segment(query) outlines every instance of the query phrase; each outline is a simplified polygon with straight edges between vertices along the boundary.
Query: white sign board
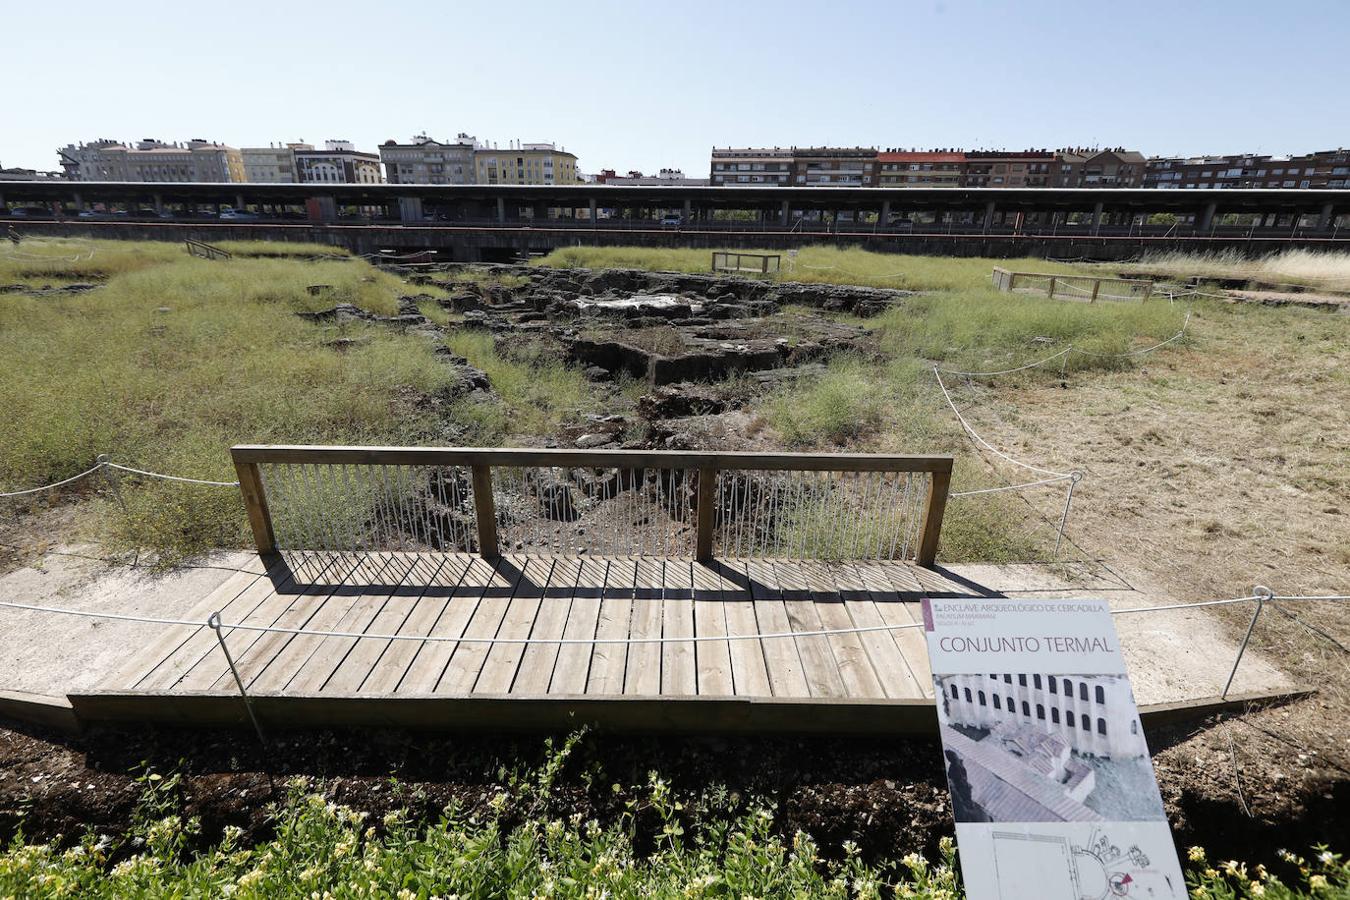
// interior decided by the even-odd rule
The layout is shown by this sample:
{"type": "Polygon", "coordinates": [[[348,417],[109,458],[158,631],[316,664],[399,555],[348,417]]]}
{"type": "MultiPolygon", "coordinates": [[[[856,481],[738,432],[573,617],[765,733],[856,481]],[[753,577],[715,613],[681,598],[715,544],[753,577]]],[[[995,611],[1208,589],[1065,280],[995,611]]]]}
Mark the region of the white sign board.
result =
{"type": "Polygon", "coordinates": [[[1083,898],[1185,898],[1187,893],[1107,602],[1098,600],[924,599],[923,613],[963,875],[969,900],[1079,900],[1083,898]]]}

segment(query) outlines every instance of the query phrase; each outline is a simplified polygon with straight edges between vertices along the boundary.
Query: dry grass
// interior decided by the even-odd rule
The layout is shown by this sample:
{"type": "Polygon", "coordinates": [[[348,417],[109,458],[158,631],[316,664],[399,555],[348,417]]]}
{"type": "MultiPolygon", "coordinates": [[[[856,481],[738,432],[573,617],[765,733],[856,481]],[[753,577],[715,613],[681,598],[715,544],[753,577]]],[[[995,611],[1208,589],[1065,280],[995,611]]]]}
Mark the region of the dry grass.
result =
{"type": "Polygon", "coordinates": [[[1202,279],[1241,279],[1269,284],[1286,284],[1333,291],[1350,291],[1350,253],[1323,252],[1294,248],[1259,259],[1248,259],[1231,252],[1216,254],[1199,254],[1170,253],[1147,256],[1138,263],[1120,267],[1123,273],[1165,274],[1180,279],[1198,276],[1202,279]]]}

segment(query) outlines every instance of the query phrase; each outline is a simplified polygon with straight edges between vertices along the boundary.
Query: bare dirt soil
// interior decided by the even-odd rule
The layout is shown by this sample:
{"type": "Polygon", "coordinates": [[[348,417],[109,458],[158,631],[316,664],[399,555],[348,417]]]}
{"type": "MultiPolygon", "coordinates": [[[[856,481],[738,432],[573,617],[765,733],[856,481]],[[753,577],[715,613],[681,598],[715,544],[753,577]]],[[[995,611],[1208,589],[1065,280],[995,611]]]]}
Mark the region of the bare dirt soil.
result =
{"type": "MultiPolygon", "coordinates": [[[[1297,310],[1208,305],[1194,310],[1191,345],[1149,356],[1134,370],[1056,380],[1030,379],[1014,385],[963,386],[958,402],[967,404],[974,425],[989,441],[1022,459],[1087,473],[1076,497],[1069,530],[1075,541],[1134,587],[1176,601],[1246,596],[1259,583],[1281,594],[1346,594],[1350,583],[1350,324],[1343,316],[1297,310]]],[[[1336,814],[1323,824],[1326,840],[1347,833],[1346,791],[1350,768],[1350,603],[1280,604],[1264,609],[1250,645],[1316,692],[1313,697],[1276,709],[1252,710],[1181,736],[1154,759],[1168,803],[1187,807],[1187,798],[1233,811],[1230,831],[1259,821],[1312,815],[1312,810],[1340,798],[1336,814]]],[[[1218,608],[1211,612],[1239,640],[1251,620],[1252,605],[1218,608]]],[[[1056,501],[1047,501],[1041,512],[1057,515],[1056,501]]]]}

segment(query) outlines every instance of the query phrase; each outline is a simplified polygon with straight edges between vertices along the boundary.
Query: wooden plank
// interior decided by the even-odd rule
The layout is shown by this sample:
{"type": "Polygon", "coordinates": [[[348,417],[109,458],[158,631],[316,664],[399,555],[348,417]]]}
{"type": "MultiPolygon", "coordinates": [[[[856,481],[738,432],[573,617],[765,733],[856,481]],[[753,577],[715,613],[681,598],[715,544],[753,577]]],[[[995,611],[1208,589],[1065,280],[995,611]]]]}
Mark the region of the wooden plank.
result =
{"type": "MultiPolygon", "coordinates": [[[[828,636],[828,640],[837,666],[840,679],[848,696],[863,699],[883,698],[887,695],[873,666],[860,634],[847,632],[828,636]]],[[[797,567],[807,581],[819,620],[825,629],[842,630],[857,627],[838,591],[832,575],[821,562],[801,562],[797,567]]]]}
{"type": "MultiPolygon", "coordinates": [[[[602,598],[607,577],[608,561],[601,558],[588,558],[583,560],[563,634],[565,639],[588,640],[596,637],[602,598]]],[[[561,645],[548,690],[550,694],[573,695],[585,694],[588,677],[595,646],[590,644],[561,645]]]]}
{"type": "Polygon", "coordinates": [[[929,567],[934,566],[950,485],[951,471],[935,471],[930,472],[924,517],[916,558],[919,565],[929,567]]]}
{"type": "Polygon", "coordinates": [[[237,445],[230,450],[236,463],[286,463],[444,466],[569,467],[611,468],[779,470],[802,471],[950,471],[954,458],[949,455],[915,455],[838,453],[772,453],[728,452],[712,453],[666,450],[583,450],[527,448],[452,448],[294,445],[237,445]]]}
{"type": "MultiPolygon", "coordinates": [[[[690,637],[694,635],[694,622],[691,562],[686,559],[666,559],[663,564],[662,636],[670,638],[690,637]]],[[[697,675],[694,642],[670,642],[661,644],[661,695],[695,695],[697,691],[697,675]]]]}
{"type": "MultiPolygon", "coordinates": [[[[532,564],[539,562],[523,556],[511,555],[502,557],[495,561],[493,575],[485,586],[480,600],[463,633],[464,638],[493,638],[498,634],[503,619],[518,584],[532,564]]],[[[440,693],[466,694],[470,692],[493,645],[479,641],[458,642],[442,674],[431,690],[440,693]]]]}
{"type": "MultiPolygon", "coordinates": [[[[810,694],[814,697],[844,697],[847,693],[829,639],[823,635],[795,638],[810,694]]],[[[796,632],[821,630],[823,626],[804,573],[796,563],[775,560],[772,565],[792,630],[796,632]]]]}
{"type": "Polygon", "coordinates": [[[277,550],[266,493],[262,483],[257,463],[236,460],[235,465],[241,493],[257,550],[261,554],[270,554],[277,550]]]}
{"type": "MultiPolygon", "coordinates": [[[[381,601],[388,593],[380,589],[372,598],[370,585],[384,585],[387,573],[407,571],[403,567],[391,569],[394,559],[391,555],[382,554],[366,560],[354,570],[346,585],[336,590],[314,610],[304,626],[308,631],[351,631],[353,617],[360,615],[358,608],[367,603],[381,601]]],[[[315,653],[328,637],[323,635],[305,634],[290,636],[259,672],[255,673],[248,686],[251,691],[276,692],[284,690],[306,667],[315,653]]]]}
{"type": "MultiPolygon", "coordinates": [[[[612,639],[629,637],[632,612],[636,566],[632,559],[609,559],[596,632],[597,638],[612,639]]],[[[593,650],[586,691],[592,695],[618,695],[624,693],[624,683],[628,646],[624,644],[597,644],[593,650]]]]}
{"type": "MultiPolygon", "coordinates": [[[[384,659],[379,663],[380,676],[367,679],[361,692],[398,693],[432,693],[460,644],[452,640],[437,640],[419,644],[407,641],[397,642],[385,655],[412,652],[412,657],[399,675],[395,666],[386,666],[384,659]]],[[[451,593],[428,635],[440,638],[458,638],[464,635],[488,588],[509,583],[499,574],[497,565],[475,556],[471,558],[455,588],[451,593]]]]}
{"type": "MultiPolygon", "coordinates": [[[[540,607],[549,587],[553,561],[547,558],[530,559],[510,601],[497,634],[501,638],[527,638],[531,636],[540,607]]],[[[473,693],[508,693],[516,677],[519,666],[528,644],[495,644],[490,646],[482,668],[473,687],[473,693]]]]}
{"type": "MultiPolygon", "coordinates": [[[[882,630],[857,634],[866,652],[888,698],[921,697],[923,693],[890,631],[882,630]]],[[[883,619],[862,576],[852,563],[828,567],[842,601],[855,625],[864,628],[883,628],[887,624],[883,619]]]]}
{"type": "MultiPolygon", "coordinates": [[[[466,554],[454,554],[446,557],[435,571],[419,585],[418,591],[391,597],[369,626],[369,632],[423,637],[437,632],[458,588],[476,560],[466,554]]],[[[365,690],[367,685],[379,685],[382,690],[392,693],[398,686],[419,652],[436,644],[409,640],[377,640],[366,639],[356,643],[323,686],[322,693],[345,693],[365,690]]]]}
{"type": "MultiPolygon", "coordinates": [[[[181,688],[203,690],[226,668],[215,633],[204,627],[193,635],[134,687],[140,691],[154,692],[181,688]]],[[[298,589],[295,579],[296,570],[289,565],[279,570],[275,582],[271,576],[254,582],[221,610],[222,620],[230,624],[272,624],[298,589]]],[[[256,639],[259,633],[226,630],[224,638],[232,653],[239,651],[256,639]]],[[[336,557],[325,556],[312,570],[315,578],[320,578],[336,563],[336,557]]]]}
{"type": "MultiPolygon", "coordinates": [[[[756,640],[737,640],[727,643],[732,675],[733,692],[736,696],[766,698],[772,696],[763,642],[756,640]]],[[[745,635],[760,633],[754,601],[749,590],[733,580],[705,567],[708,577],[719,585],[722,606],[728,634],[745,635]]],[[[738,569],[728,566],[732,573],[738,572],[741,580],[748,580],[743,565],[738,569]]],[[[702,630],[696,606],[696,625],[702,630]]]]}
{"type": "MultiPolygon", "coordinates": [[[[693,581],[694,633],[698,636],[725,637],[728,633],[728,628],[722,581],[710,568],[696,561],[692,568],[693,581]]],[[[730,641],[702,641],[694,646],[695,653],[698,695],[730,696],[735,694],[730,641]]]]}
{"type": "Polygon", "coordinates": [[[891,633],[919,689],[925,697],[933,697],[933,685],[919,603],[907,601],[903,597],[914,596],[909,591],[912,576],[911,567],[901,564],[860,564],[855,567],[867,586],[883,622],[888,625],[897,626],[905,625],[921,627],[896,628],[891,633]],[[903,592],[896,589],[903,585],[903,592]]]}
{"type": "MultiPolygon", "coordinates": [[[[548,640],[562,638],[582,564],[580,559],[562,558],[554,562],[554,576],[541,604],[530,637],[548,640]]],[[[545,695],[551,682],[560,647],[556,643],[529,644],[522,659],[519,671],[511,689],[513,694],[545,695]]]]}
{"type": "MultiPolygon", "coordinates": [[[[397,630],[407,612],[407,604],[395,604],[403,610],[400,616],[384,616],[385,611],[400,593],[417,592],[418,596],[436,577],[449,558],[440,555],[398,554],[393,556],[383,574],[384,588],[364,593],[355,602],[336,630],[365,634],[391,633],[397,630]]],[[[388,641],[370,641],[353,638],[324,637],[316,647],[308,660],[285,687],[286,691],[303,694],[319,693],[324,688],[357,648],[369,643],[379,646],[367,649],[360,655],[368,657],[361,679],[388,641]]]]}
{"type": "MultiPolygon", "coordinates": [[[[100,681],[100,687],[106,689],[125,689],[138,683],[158,665],[181,648],[194,634],[203,629],[205,625],[184,625],[169,627],[157,633],[137,652],[112,674],[100,681]]],[[[227,576],[225,580],[186,612],[183,618],[205,620],[211,613],[229,605],[245,590],[266,575],[247,571],[236,571],[227,576]]],[[[275,568],[285,564],[277,560],[275,568]]]]}
{"type": "MultiPolygon", "coordinates": [[[[634,638],[648,638],[661,636],[662,603],[661,588],[663,573],[660,563],[649,558],[636,558],[634,592],[629,637],[634,638]]],[[[662,653],[661,644],[640,642],[628,645],[624,691],[625,695],[655,695],[660,694],[662,653]]]]}
{"type": "MultiPolygon", "coordinates": [[[[311,584],[301,593],[290,598],[290,602],[271,624],[275,628],[306,629],[311,620],[333,606],[341,606],[352,590],[378,574],[380,564],[365,555],[343,555],[329,572],[335,576],[336,584],[322,583],[311,584]]],[[[246,687],[252,688],[253,684],[267,672],[272,662],[293,642],[303,636],[288,632],[254,632],[253,640],[240,649],[231,648],[236,668],[246,687]]],[[[185,690],[200,684],[200,689],[225,691],[236,689],[233,672],[221,661],[216,679],[208,683],[205,679],[212,669],[206,668],[200,673],[194,672],[182,683],[185,690]]]]}
{"type": "MultiPolygon", "coordinates": [[[[803,698],[811,696],[796,638],[774,638],[761,641],[767,669],[767,674],[773,697],[803,698]]],[[[765,561],[751,560],[743,563],[751,584],[751,590],[759,633],[784,633],[793,631],[772,564],[765,561]]]]}

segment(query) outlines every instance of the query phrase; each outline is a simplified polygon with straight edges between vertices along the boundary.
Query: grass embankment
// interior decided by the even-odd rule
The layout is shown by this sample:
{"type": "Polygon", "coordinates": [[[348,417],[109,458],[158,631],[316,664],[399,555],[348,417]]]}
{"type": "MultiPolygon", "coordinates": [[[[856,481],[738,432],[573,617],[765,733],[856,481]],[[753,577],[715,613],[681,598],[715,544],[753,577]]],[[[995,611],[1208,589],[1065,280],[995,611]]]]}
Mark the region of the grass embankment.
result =
{"type": "MultiPolygon", "coordinates": [[[[914,852],[900,860],[863,861],[853,843],[822,847],[807,833],[783,834],[771,800],[729,801],[712,792],[690,807],[654,771],[640,797],[609,824],[556,814],[552,786],[556,768],[548,767],[512,783],[479,810],[447,808],[438,823],[424,826],[398,810],[373,821],[361,810],[331,802],[305,778],[291,780],[285,799],[271,808],[272,837],[249,847],[240,828],[226,825],[221,838],[201,849],[202,822],[185,816],[176,778],[150,774],[130,833],[116,840],[89,834],[75,842],[26,843],[21,834],[0,855],[0,896],[33,898],[80,897],[399,898],[468,897],[665,897],[856,898],[907,897],[923,900],[961,900],[956,853],[950,838],[940,840],[942,858],[935,866],[914,852]]],[[[1350,866],[1338,855],[1317,847],[1307,858],[1281,851],[1280,873],[1235,862],[1211,863],[1197,846],[1188,852],[1188,883],[1195,898],[1334,898],[1350,893],[1350,866]]]]}
{"type": "MultiPolygon", "coordinates": [[[[803,247],[794,260],[781,250],[748,250],[742,252],[781,254],[783,267],[776,280],[815,283],[844,284],[912,290],[964,290],[989,285],[993,266],[1054,274],[1102,274],[1099,267],[1048,262],[1040,259],[1000,260],[985,258],[960,258],[901,255],[827,247],[803,247]]],[[[693,273],[710,273],[712,251],[695,249],[630,247],[598,248],[573,247],[560,249],[538,259],[534,264],[546,266],[598,268],[626,268],[693,273]]]]}
{"type": "MultiPolygon", "coordinates": [[[[378,313],[393,313],[405,285],[363,263],[245,259],[216,262],[193,259],[175,245],[85,242],[95,255],[86,261],[53,263],[54,270],[97,265],[108,280],[98,291],[72,296],[5,295],[0,303],[0,359],[4,360],[0,405],[6,412],[6,439],[0,443],[0,484],[5,490],[47,483],[87,469],[101,452],[124,464],[184,476],[226,481],[234,479],[227,448],[239,442],[295,442],[446,443],[474,425],[472,414],[457,420],[454,406],[438,402],[453,381],[428,340],[362,324],[340,326],[303,321],[294,313],[349,302],[378,313]],[[329,286],[315,296],[305,289],[316,283],[329,286]],[[338,336],[355,340],[334,345],[338,336]]],[[[236,490],[130,479],[123,483],[126,515],[104,498],[88,521],[102,523],[113,546],[155,549],[169,559],[214,547],[242,545],[244,526],[236,490]]],[[[45,494],[24,502],[46,502],[45,494]]]]}
{"type": "Polygon", "coordinates": [[[288,242],[249,240],[209,242],[213,245],[238,256],[263,258],[351,257],[350,251],[342,247],[310,242],[288,242]]]}

